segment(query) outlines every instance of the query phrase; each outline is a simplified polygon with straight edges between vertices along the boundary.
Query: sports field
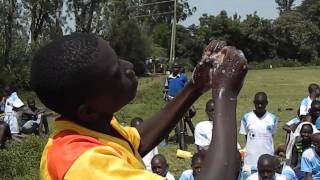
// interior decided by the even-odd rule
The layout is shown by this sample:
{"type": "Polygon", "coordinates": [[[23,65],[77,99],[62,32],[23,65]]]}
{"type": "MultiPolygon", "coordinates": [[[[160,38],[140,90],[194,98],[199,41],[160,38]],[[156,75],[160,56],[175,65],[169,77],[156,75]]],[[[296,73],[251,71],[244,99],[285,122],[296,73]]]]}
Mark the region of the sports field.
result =
{"type": "MultiPolygon", "coordinates": [[[[301,67],[299,68],[280,68],[264,70],[249,70],[243,87],[238,99],[237,116],[237,122],[245,112],[252,110],[253,106],[252,102],[255,92],[262,91],[268,93],[269,103],[267,110],[279,116],[279,125],[277,133],[275,137],[275,144],[277,145],[283,142],[284,138],[284,132],[281,128],[284,123],[294,117],[300,102],[307,94],[307,87],[310,82],[320,83],[320,67],[301,67]]],[[[12,143],[8,145],[7,149],[0,151],[0,179],[38,179],[38,168],[42,147],[46,141],[37,137],[31,137],[20,143],[12,143]]],[[[116,114],[117,118],[124,124],[128,124],[131,118],[139,116],[146,119],[159,110],[164,104],[162,91],[163,87],[163,83],[165,76],[159,75],[139,79],[139,87],[137,96],[133,102],[116,114]]],[[[169,146],[164,148],[159,147],[160,152],[166,156],[169,162],[170,170],[177,179],[183,170],[190,168],[190,159],[182,159],[176,158],[177,145],[170,141],[169,146]]],[[[197,114],[193,119],[194,125],[198,122],[206,119],[204,108],[206,101],[211,97],[211,93],[209,92],[198,100],[195,104],[197,110],[197,114]]],[[[190,144],[187,149],[193,153],[196,147],[190,144]]],[[[241,145],[244,146],[244,137],[238,137],[241,145]]]]}

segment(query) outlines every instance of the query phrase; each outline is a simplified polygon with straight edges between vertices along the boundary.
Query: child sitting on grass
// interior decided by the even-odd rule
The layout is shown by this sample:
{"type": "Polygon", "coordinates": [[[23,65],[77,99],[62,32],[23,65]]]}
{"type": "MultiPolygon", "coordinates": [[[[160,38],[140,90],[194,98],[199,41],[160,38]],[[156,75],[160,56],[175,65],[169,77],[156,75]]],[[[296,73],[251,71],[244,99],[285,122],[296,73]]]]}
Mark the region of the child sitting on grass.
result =
{"type": "Polygon", "coordinates": [[[216,111],[219,115],[217,125],[218,129],[213,134],[216,143],[209,147],[210,154],[205,164],[209,168],[201,172],[199,179],[219,179],[230,176],[236,178],[236,162],[234,158],[236,153],[236,123],[235,118],[236,100],[242,86],[247,69],[247,62],[242,52],[232,47],[220,47],[217,41],[213,41],[205,50],[202,60],[195,68],[192,79],[178,95],[156,114],[136,128],[122,127],[114,117],[114,113],[126,105],[135,97],[138,84],[131,63],[120,59],[106,41],[93,35],[84,33],[77,33],[60,38],[50,43],[40,49],[36,54],[32,63],[31,74],[31,85],[44,105],[62,115],[54,121],[55,132],[49,139],[42,156],[40,168],[41,179],[163,179],[163,177],[145,170],[141,157],[145,156],[152,149],[174,128],[178,121],[193,103],[204,93],[212,87],[215,94],[219,96],[216,111]],[[230,131],[220,131],[228,126],[230,131]],[[224,166],[217,166],[222,164],[222,158],[224,166]]]}
{"type": "Polygon", "coordinates": [[[273,156],[268,154],[264,154],[260,156],[258,160],[257,167],[258,172],[255,173],[250,176],[249,176],[247,180],[285,180],[288,179],[284,176],[277,173],[276,173],[278,166],[278,164],[276,158],[273,156]]]}
{"type": "Polygon", "coordinates": [[[175,180],[174,176],[169,172],[169,166],[165,157],[161,154],[158,154],[154,156],[151,161],[151,168],[153,173],[158,174],[158,175],[166,178],[166,180],[175,180]]]}
{"type": "Polygon", "coordinates": [[[204,153],[202,152],[198,152],[194,154],[191,161],[191,168],[193,169],[186,170],[182,173],[179,179],[180,180],[195,180],[198,174],[200,174],[202,163],[204,160],[204,153]]]}
{"type": "Polygon", "coordinates": [[[320,179],[320,157],[319,159],[320,153],[320,133],[316,133],[311,136],[311,140],[313,145],[314,146],[304,151],[301,158],[301,171],[304,172],[304,178],[305,180],[320,179]]]}

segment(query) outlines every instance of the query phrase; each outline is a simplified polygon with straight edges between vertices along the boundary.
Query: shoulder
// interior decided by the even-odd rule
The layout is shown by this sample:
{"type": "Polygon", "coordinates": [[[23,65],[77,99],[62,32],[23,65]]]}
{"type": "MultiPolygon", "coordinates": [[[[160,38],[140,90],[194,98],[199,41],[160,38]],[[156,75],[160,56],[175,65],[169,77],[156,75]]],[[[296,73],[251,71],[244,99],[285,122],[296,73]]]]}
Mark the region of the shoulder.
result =
{"type": "Polygon", "coordinates": [[[175,180],[174,176],[169,172],[167,172],[166,177],[167,180],[175,180]]]}
{"type": "Polygon", "coordinates": [[[306,97],[302,99],[301,104],[302,105],[308,104],[309,99],[308,101],[308,99],[310,98],[306,97]]]}
{"type": "Polygon", "coordinates": [[[253,112],[251,111],[252,112],[248,112],[244,114],[241,120],[242,121],[246,123],[247,123],[247,122],[250,118],[251,117],[253,112]]]}
{"type": "Polygon", "coordinates": [[[187,179],[189,179],[190,176],[193,176],[193,172],[192,169],[190,169],[183,171],[183,173],[181,175],[181,177],[183,177],[187,179]]]}
{"type": "Polygon", "coordinates": [[[213,126],[212,122],[208,121],[203,121],[199,122],[196,126],[196,128],[204,128],[205,127],[206,128],[212,126],[213,126]]]}
{"type": "Polygon", "coordinates": [[[286,176],[276,173],[275,175],[275,179],[278,180],[286,180],[287,179],[286,176]]]}
{"type": "Polygon", "coordinates": [[[257,172],[249,176],[247,180],[258,180],[258,173],[257,172]]]}
{"type": "Polygon", "coordinates": [[[315,157],[315,153],[313,149],[311,148],[310,148],[306,150],[302,153],[302,157],[306,159],[313,159],[311,158],[315,157]]]}
{"type": "Polygon", "coordinates": [[[274,114],[270,112],[267,112],[267,114],[274,122],[278,121],[278,117],[274,114]]]}

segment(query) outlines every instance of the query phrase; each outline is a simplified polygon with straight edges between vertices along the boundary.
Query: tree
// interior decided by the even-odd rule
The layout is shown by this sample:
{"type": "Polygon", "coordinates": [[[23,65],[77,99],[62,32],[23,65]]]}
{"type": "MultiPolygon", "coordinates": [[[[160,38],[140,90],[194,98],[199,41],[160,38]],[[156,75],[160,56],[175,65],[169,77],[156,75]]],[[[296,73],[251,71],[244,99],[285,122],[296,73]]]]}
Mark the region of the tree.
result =
{"type": "Polygon", "coordinates": [[[275,0],[275,1],[278,5],[279,14],[282,15],[283,13],[291,11],[295,0],[275,0]]]}
{"type": "Polygon", "coordinates": [[[55,38],[62,35],[62,28],[66,23],[65,17],[62,17],[62,12],[64,0],[24,0],[22,3],[25,11],[24,12],[26,20],[25,21],[26,24],[31,23],[29,24],[30,28],[31,42],[37,42],[40,37],[46,39],[50,39],[55,38]]]}

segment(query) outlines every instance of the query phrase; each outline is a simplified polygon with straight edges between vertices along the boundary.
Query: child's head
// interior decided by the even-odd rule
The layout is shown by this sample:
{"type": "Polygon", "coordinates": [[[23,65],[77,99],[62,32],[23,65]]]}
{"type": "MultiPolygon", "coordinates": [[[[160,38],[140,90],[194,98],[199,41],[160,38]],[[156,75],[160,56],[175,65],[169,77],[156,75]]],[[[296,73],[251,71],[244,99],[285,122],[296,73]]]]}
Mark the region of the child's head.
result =
{"type": "Polygon", "coordinates": [[[264,92],[257,92],[255,95],[254,100],[253,102],[255,106],[255,110],[256,114],[263,115],[266,111],[266,107],[268,103],[267,94],[264,92]]]}
{"type": "Polygon", "coordinates": [[[313,133],[313,129],[311,125],[312,124],[305,124],[301,127],[300,134],[301,138],[304,140],[310,140],[310,138],[313,133]]]}
{"type": "Polygon", "coordinates": [[[213,121],[214,115],[214,103],[213,99],[211,99],[207,101],[205,111],[209,119],[209,121],[213,121]]]}
{"type": "Polygon", "coordinates": [[[175,62],[172,66],[171,70],[173,75],[176,75],[180,73],[181,72],[181,68],[180,64],[176,63],[175,62]]]}
{"type": "Polygon", "coordinates": [[[204,152],[198,152],[194,154],[192,158],[191,165],[193,172],[193,176],[195,177],[200,173],[201,169],[204,159],[204,152]]]}
{"type": "Polygon", "coordinates": [[[7,97],[11,95],[14,91],[14,90],[11,84],[7,84],[7,86],[6,84],[3,91],[5,96],[7,97]]]}
{"type": "Polygon", "coordinates": [[[143,124],[143,119],[139,117],[136,117],[132,119],[130,123],[130,126],[133,127],[137,128],[140,124],[141,125],[142,122],[143,124]]]}
{"type": "Polygon", "coordinates": [[[274,178],[278,165],[277,167],[277,162],[275,157],[271,155],[267,154],[264,154],[259,157],[257,167],[258,169],[259,179],[264,180],[271,180],[274,178]]]}
{"type": "Polygon", "coordinates": [[[161,154],[158,154],[154,156],[151,161],[151,168],[153,172],[154,173],[159,175],[163,177],[165,177],[168,171],[169,166],[167,162],[165,157],[161,154]]]}
{"type": "Polygon", "coordinates": [[[309,110],[309,114],[314,122],[320,115],[320,101],[318,100],[314,100],[313,102],[312,100],[311,106],[309,110]]]}
{"type": "Polygon", "coordinates": [[[308,88],[309,95],[310,95],[314,94],[317,98],[318,97],[320,96],[320,88],[318,84],[312,83],[311,83],[308,88]]]}
{"type": "Polygon", "coordinates": [[[35,108],[36,104],[35,99],[33,97],[29,97],[27,100],[27,103],[28,107],[33,108],[35,108]]]}
{"type": "Polygon", "coordinates": [[[53,110],[65,116],[75,120],[89,120],[101,117],[101,115],[111,115],[125,105],[135,97],[137,86],[137,81],[133,69],[133,65],[126,61],[120,60],[114,51],[106,41],[96,36],[85,33],[75,33],[63,37],[48,44],[40,49],[36,54],[33,61],[31,69],[31,85],[44,105],[53,110]]]}
{"type": "Polygon", "coordinates": [[[314,145],[316,149],[320,150],[320,133],[314,133],[316,134],[312,134],[311,139],[312,144],[314,145]]]}

